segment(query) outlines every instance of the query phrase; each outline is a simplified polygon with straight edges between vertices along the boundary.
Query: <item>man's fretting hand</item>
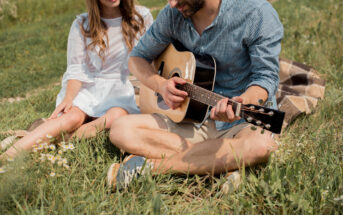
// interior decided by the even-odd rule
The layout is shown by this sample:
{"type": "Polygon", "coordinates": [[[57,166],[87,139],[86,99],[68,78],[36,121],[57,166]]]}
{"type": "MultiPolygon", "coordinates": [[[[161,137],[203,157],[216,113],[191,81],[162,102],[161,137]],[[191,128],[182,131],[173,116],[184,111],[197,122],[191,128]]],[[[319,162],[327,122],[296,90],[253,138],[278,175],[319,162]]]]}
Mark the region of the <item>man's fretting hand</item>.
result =
{"type": "MultiPolygon", "coordinates": [[[[235,116],[234,111],[233,113],[232,105],[230,105],[229,106],[228,101],[230,99],[226,98],[219,101],[216,106],[215,106],[211,109],[211,113],[210,115],[211,119],[226,122],[233,122],[240,119],[240,117],[235,116]]],[[[231,99],[237,102],[242,103],[243,103],[243,98],[241,97],[234,97],[231,99]]]]}

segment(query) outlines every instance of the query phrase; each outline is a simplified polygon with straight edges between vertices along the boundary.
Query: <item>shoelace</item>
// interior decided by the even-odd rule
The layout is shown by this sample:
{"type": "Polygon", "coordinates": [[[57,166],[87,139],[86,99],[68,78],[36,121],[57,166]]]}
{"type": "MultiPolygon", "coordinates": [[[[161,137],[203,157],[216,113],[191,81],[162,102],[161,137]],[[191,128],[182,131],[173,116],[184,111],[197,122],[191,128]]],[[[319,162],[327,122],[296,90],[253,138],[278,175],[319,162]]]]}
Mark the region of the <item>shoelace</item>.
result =
{"type": "Polygon", "coordinates": [[[130,183],[130,182],[134,179],[132,178],[137,176],[140,171],[141,173],[142,167],[142,166],[138,167],[137,167],[131,170],[123,171],[124,179],[124,187],[128,187],[130,183]]]}

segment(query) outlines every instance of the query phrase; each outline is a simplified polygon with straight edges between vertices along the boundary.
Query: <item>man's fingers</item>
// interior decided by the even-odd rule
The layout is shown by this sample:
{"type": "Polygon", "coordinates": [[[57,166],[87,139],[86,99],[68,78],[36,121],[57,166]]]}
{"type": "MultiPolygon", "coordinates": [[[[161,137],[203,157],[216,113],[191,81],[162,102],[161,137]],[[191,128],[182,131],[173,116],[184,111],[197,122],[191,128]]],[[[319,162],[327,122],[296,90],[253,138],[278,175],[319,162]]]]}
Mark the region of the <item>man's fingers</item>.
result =
{"type": "Polygon", "coordinates": [[[183,84],[188,83],[183,79],[178,77],[174,77],[172,78],[175,82],[175,83],[179,84],[183,84]]]}
{"type": "Polygon", "coordinates": [[[171,79],[173,81],[173,85],[170,85],[168,90],[174,95],[179,96],[186,97],[188,95],[187,92],[180,90],[176,88],[176,85],[180,84],[182,85],[186,83],[187,82],[183,79],[178,77],[175,77],[171,79]]]}

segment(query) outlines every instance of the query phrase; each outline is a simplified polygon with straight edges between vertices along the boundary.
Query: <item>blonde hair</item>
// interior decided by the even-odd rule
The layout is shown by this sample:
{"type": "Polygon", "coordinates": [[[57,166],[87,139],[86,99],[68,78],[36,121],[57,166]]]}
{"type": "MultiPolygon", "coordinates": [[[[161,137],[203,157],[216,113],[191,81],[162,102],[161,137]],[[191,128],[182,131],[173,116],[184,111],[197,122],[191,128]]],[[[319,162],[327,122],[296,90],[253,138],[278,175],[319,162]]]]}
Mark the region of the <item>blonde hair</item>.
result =
{"type": "MultiPolygon", "coordinates": [[[[99,0],[86,0],[87,7],[88,11],[88,25],[86,28],[84,25],[86,19],[83,19],[81,26],[81,30],[82,34],[86,37],[91,38],[92,42],[86,48],[92,50],[97,46],[99,47],[99,52],[98,54],[101,59],[104,60],[105,52],[108,47],[108,43],[104,41],[108,41],[107,27],[104,21],[100,19],[101,15],[100,4],[99,0]]],[[[135,40],[137,39],[138,34],[142,34],[145,30],[143,17],[136,11],[135,6],[134,0],[121,0],[119,7],[121,13],[122,19],[122,29],[124,40],[129,51],[133,50],[135,40]]]]}

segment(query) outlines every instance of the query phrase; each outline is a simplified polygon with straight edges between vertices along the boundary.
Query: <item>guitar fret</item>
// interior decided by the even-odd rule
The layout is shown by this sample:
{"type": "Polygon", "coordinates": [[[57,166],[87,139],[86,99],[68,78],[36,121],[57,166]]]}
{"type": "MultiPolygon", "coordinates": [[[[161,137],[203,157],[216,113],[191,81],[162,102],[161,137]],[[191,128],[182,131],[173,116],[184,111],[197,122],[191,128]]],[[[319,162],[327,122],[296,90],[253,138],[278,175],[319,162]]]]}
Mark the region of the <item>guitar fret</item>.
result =
{"type": "Polygon", "coordinates": [[[219,100],[223,99],[225,97],[207,90],[198,86],[187,83],[186,84],[181,86],[180,89],[182,89],[188,92],[190,98],[203,103],[207,104],[211,106],[215,106],[219,100]]]}

